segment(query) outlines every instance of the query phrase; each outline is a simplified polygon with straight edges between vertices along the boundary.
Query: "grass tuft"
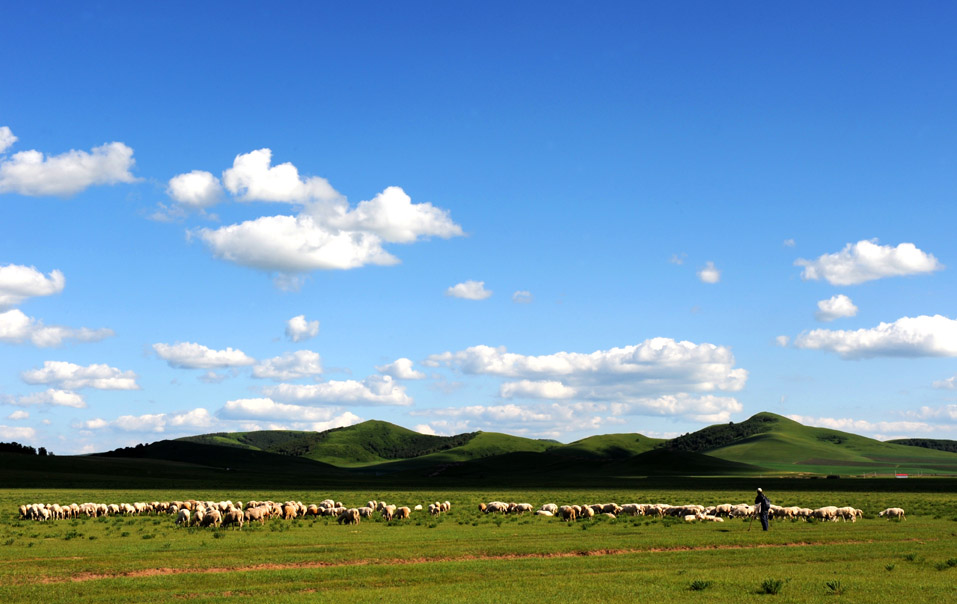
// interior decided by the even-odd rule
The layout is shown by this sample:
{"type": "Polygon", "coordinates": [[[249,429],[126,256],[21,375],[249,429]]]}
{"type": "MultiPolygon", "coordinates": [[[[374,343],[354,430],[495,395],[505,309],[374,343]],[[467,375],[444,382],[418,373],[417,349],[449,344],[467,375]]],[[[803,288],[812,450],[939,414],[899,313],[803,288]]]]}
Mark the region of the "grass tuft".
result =
{"type": "Polygon", "coordinates": [[[779,579],[767,578],[762,583],[759,590],[759,593],[773,595],[777,594],[784,588],[785,581],[779,579]]]}
{"type": "Polygon", "coordinates": [[[702,591],[712,586],[714,581],[706,580],[702,580],[698,579],[691,582],[688,588],[692,591],[702,591]]]}
{"type": "Polygon", "coordinates": [[[827,593],[834,595],[841,595],[846,592],[846,587],[838,580],[833,580],[825,582],[825,586],[827,589],[827,593]]]}

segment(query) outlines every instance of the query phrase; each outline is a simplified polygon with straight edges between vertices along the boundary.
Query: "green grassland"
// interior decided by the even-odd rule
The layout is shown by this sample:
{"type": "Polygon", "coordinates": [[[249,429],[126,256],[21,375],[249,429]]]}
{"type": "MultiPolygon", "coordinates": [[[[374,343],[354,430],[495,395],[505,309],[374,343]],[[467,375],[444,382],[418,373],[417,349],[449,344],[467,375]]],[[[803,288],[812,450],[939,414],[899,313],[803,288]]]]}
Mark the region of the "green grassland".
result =
{"type": "Polygon", "coordinates": [[[263,601],[570,602],[642,601],[695,602],[783,601],[788,602],[952,602],[957,595],[957,502],[953,481],[926,479],[906,481],[785,481],[763,484],[776,504],[815,507],[826,504],[851,505],[865,510],[866,518],[856,523],[775,522],[766,534],[742,519],[720,523],[688,524],[672,519],[600,518],[568,524],[548,517],[485,515],[477,512],[477,502],[492,500],[568,503],[652,501],[707,504],[750,501],[753,491],[671,487],[633,489],[337,490],[218,491],[0,489],[0,602],[227,601],[243,598],[263,601]],[[453,510],[435,519],[419,511],[407,522],[364,521],[356,526],[339,526],[330,518],[275,521],[236,529],[178,528],[169,516],[114,517],[40,522],[17,520],[16,505],[35,501],[59,502],[164,500],[189,497],[218,500],[294,499],[309,503],[330,497],[355,506],[373,498],[407,505],[449,499],[453,510]],[[907,509],[907,521],[876,519],[876,512],[893,505],[907,509]],[[776,597],[760,592],[766,579],[781,581],[776,597]],[[904,482],[911,491],[886,490],[904,482]]]}

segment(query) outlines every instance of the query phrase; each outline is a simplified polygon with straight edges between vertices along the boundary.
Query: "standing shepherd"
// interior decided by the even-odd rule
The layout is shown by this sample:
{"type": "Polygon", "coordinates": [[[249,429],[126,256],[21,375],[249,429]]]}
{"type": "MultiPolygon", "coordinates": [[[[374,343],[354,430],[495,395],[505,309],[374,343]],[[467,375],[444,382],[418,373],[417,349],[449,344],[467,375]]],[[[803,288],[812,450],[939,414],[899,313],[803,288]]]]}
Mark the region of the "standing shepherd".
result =
{"type": "Polygon", "coordinates": [[[764,531],[768,531],[769,525],[768,518],[768,514],[770,510],[771,502],[764,494],[761,488],[757,488],[757,495],[755,501],[755,514],[759,514],[762,526],[764,531]]]}

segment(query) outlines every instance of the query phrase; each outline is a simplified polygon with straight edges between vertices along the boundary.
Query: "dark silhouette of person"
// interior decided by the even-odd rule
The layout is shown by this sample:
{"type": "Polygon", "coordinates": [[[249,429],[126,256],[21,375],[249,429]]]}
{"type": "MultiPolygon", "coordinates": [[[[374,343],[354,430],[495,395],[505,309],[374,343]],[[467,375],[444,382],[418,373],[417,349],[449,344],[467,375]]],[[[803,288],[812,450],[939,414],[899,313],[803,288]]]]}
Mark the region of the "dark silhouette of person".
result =
{"type": "Polygon", "coordinates": [[[770,510],[771,502],[764,494],[761,488],[758,488],[755,503],[756,508],[754,513],[759,514],[762,526],[764,531],[768,531],[769,527],[768,514],[770,510]]]}

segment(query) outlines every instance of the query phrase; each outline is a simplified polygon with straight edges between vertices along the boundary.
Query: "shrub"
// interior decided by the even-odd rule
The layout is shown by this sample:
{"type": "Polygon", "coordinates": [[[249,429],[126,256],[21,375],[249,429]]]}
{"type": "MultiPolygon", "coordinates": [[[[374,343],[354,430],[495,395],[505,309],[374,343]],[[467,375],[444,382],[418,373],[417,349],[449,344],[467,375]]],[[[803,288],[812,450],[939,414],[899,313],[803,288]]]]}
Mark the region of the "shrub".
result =
{"type": "Polygon", "coordinates": [[[885,566],[885,569],[888,571],[892,571],[895,569],[896,565],[894,564],[889,564],[885,566]]]}
{"type": "Polygon", "coordinates": [[[936,569],[941,571],[957,566],[957,558],[951,558],[947,560],[937,563],[935,566],[936,569]]]}
{"type": "Polygon", "coordinates": [[[693,591],[701,591],[707,589],[714,583],[709,580],[702,580],[698,579],[691,582],[688,588],[693,591]]]}
{"type": "Polygon", "coordinates": [[[840,595],[844,593],[846,589],[839,580],[832,580],[825,583],[828,593],[836,595],[840,595]]]}
{"type": "Polygon", "coordinates": [[[768,578],[763,581],[759,590],[759,593],[774,595],[778,594],[782,589],[785,583],[783,580],[768,578]]]}

